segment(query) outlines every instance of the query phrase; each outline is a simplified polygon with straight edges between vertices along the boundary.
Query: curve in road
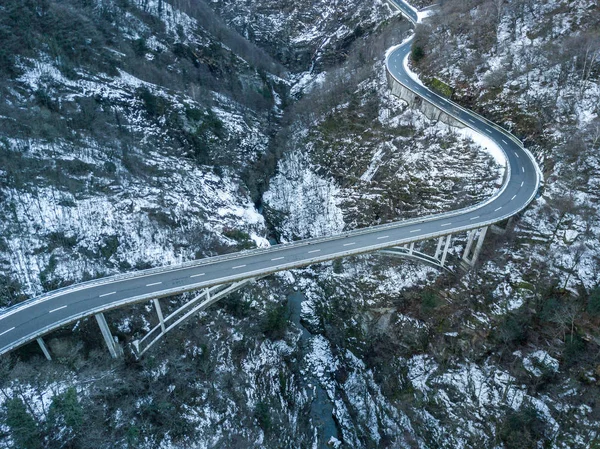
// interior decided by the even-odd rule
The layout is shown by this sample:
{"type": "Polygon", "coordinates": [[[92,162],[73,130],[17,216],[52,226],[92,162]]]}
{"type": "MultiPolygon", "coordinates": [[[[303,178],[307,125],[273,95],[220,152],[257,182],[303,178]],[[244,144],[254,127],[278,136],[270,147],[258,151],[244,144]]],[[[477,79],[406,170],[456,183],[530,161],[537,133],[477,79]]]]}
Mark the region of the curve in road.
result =
{"type": "MultiPolygon", "coordinates": [[[[134,303],[258,276],[342,257],[375,251],[390,247],[478,228],[501,221],[522,211],[535,196],[541,180],[541,173],[533,157],[514,136],[491,122],[437,95],[411,78],[403,65],[410,51],[410,41],[406,41],[387,56],[387,69],[398,82],[466,125],[495,141],[505,154],[507,162],[507,174],[500,190],[493,197],[482,203],[465,209],[358,230],[324,238],[312,239],[234,254],[203,259],[184,264],[114,276],[67,287],[18,304],[0,313],[0,355],[62,326],[103,311],[134,303]]],[[[390,0],[414,23],[418,22],[419,16],[414,8],[401,0],[390,0]]]]}

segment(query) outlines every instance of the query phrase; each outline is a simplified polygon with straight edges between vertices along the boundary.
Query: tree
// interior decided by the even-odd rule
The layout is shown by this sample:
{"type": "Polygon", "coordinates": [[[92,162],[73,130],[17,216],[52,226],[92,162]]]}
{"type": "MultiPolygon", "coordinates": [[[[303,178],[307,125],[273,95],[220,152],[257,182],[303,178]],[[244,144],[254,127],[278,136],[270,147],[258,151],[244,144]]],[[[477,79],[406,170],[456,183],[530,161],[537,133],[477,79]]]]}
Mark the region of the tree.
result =
{"type": "Polygon", "coordinates": [[[35,420],[28,412],[26,406],[20,397],[14,397],[4,402],[4,409],[6,413],[6,423],[10,430],[11,435],[17,449],[36,449],[41,447],[40,433],[35,420]]]}
{"type": "Polygon", "coordinates": [[[83,410],[81,405],[78,400],[76,389],[71,387],[64,392],[53,397],[48,414],[48,425],[58,430],[52,434],[63,443],[70,441],[77,437],[83,425],[83,410]]]}

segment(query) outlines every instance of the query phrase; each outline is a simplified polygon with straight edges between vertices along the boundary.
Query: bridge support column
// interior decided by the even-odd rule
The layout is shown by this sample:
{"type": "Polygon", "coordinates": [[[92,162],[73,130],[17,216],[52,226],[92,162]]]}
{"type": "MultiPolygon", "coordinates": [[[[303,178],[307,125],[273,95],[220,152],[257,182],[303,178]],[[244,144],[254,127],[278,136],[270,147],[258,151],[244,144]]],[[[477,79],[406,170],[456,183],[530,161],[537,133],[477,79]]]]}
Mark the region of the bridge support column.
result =
{"type": "Polygon", "coordinates": [[[52,359],[48,349],[44,341],[41,337],[40,337],[36,339],[36,340],[42,351],[48,361],[51,361],[52,359]]]}
{"type": "Polygon", "coordinates": [[[446,238],[446,239],[442,256],[440,263],[442,267],[444,266],[447,256],[448,251],[450,244],[452,235],[448,235],[446,238]]]}
{"type": "Polygon", "coordinates": [[[498,225],[494,224],[490,226],[490,231],[496,234],[500,235],[504,235],[511,226],[513,222],[514,217],[510,217],[507,221],[507,222],[504,228],[502,228],[498,225]]]}
{"type": "Polygon", "coordinates": [[[480,230],[479,239],[478,237],[477,243],[471,263],[471,266],[475,264],[481,251],[482,247],[488,228],[487,226],[480,230]]]}
{"type": "Polygon", "coordinates": [[[443,241],[444,241],[444,237],[440,237],[437,244],[436,251],[434,257],[435,259],[439,259],[440,254],[441,256],[443,241]]]}
{"type": "Polygon", "coordinates": [[[463,255],[462,259],[466,262],[468,263],[469,261],[469,256],[474,239],[477,229],[476,231],[475,229],[468,232],[468,239],[463,255]]]}
{"type": "Polygon", "coordinates": [[[165,329],[164,319],[161,307],[158,298],[154,298],[153,301],[159,320],[162,332],[163,333],[165,333],[165,329]]]}
{"type": "Polygon", "coordinates": [[[488,227],[484,227],[470,232],[469,241],[467,245],[464,253],[462,259],[465,265],[463,267],[467,269],[474,266],[478,258],[481,251],[486,234],[488,230],[488,227]],[[478,230],[479,233],[477,240],[474,251],[472,257],[470,254],[474,237],[478,230]]]}
{"type": "Polygon", "coordinates": [[[121,353],[121,349],[116,343],[111,333],[103,313],[99,313],[95,315],[95,316],[106,344],[110,353],[113,358],[117,358],[121,353]]]}

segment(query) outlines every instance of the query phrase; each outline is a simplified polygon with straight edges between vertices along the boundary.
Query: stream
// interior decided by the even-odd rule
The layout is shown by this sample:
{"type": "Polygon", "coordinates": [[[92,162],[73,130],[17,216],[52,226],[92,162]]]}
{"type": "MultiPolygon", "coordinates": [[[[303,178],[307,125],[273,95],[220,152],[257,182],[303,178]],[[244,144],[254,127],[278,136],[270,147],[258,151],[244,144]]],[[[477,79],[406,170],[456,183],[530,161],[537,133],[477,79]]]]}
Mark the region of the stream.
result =
{"type": "MultiPolygon", "coordinates": [[[[339,436],[337,427],[333,417],[333,404],[327,395],[326,391],[320,386],[319,381],[313,374],[307,373],[305,377],[301,378],[302,386],[308,391],[312,391],[313,400],[311,404],[310,417],[318,432],[318,443],[316,447],[319,449],[327,449],[333,446],[327,444],[332,437],[339,440],[339,436]]],[[[300,292],[295,292],[288,296],[288,306],[291,320],[302,332],[298,344],[302,347],[308,347],[312,334],[300,323],[301,309],[302,302],[305,300],[305,296],[300,292]]]]}

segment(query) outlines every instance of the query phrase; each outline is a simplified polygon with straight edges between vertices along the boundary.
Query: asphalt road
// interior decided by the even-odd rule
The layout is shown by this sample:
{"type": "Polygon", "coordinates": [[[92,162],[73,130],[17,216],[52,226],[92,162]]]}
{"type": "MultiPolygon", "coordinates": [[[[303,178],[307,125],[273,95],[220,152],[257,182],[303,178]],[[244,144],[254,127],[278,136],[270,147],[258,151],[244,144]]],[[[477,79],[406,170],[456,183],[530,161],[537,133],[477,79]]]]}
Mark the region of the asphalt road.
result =
{"type": "MultiPolygon", "coordinates": [[[[291,244],[277,245],[270,248],[221,257],[202,259],[186,265],[177,265],[107,278],[65,288],[19,304],[0,313],[0,354],[5,353],[61,326],[102,311],[120,307],[124,305],[266,274],[350,255],[363,253],[476,228],[500,221],[523,210],[534,197],[540,181],[539,170],[531,155],[509,134],[487,121],[456,106],[412,80],[404,70],[403,61],[410,50],[409,41],[387,56],[388,69],[396,79],[428,101],[446,110],[469,127],[493,139],[506,153],[508,174],[500,194],[481,204],[467,209],[350,232],[326,238],[305,240],[291,244]]],[[[404,2],[394,1],[413,22],[417,20],[416,12],[404,2]]]]}

